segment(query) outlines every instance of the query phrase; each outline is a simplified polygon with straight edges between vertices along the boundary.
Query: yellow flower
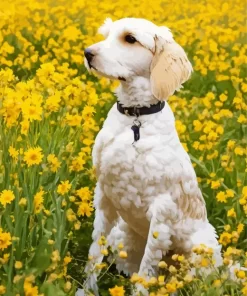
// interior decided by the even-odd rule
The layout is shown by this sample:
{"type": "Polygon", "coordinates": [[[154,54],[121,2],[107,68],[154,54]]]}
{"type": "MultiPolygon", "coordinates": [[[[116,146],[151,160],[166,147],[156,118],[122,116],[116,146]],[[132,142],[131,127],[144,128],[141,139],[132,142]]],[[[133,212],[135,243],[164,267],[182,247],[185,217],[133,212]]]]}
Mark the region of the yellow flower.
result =
{"type": "Polygon", "coordinates": [[[239,233],[237,231],[233,231],[232,234],[232,241],[233,243],[237,243],[237,242],[239,238],[239,233]]]}
{"type": "Polygon", "coordinates": [[[76,41],[81,35],[81,31],[74,25],[69,25],[71,26],[66,26],[66,27],[63,32],[62,34],[63,38],[65,38],[67,40],[76,41]]]}
{"type": "Polygon", "coordinates": [[[118,249],[121,250],[125,247],[124,246],[123,243],[119,243],[118,245],[118,249]]]}
{"type": "Polygon", "coordinates": [[[77,230],[79,230],[81,226],[81,222],[77,221],[74,225],[74,229],[77,230]]]}
{"type": "Polygon", "coordinates": [[[247,123],[247,119],[244,114],[240,114],[240,116],[239,116],[237,121],[242,124],[243,123],[247,123]]]}
{"type": "Polygon", "coordinates": [[[21,198],[19,202],[19,205],[22,206],[26,206],[27,204],[27,199],[25,198],[21,198]]]}
{"type": "Polygon", "coordinates": [[[228,223],[227,225],[224,225],[224,230],[228,232],[229,230],[230,232],[231,227],[228,223]]]}
{"type": "Polygon", "coordinates": [[[219,97],[219,98],[221,102],[225,102],[227,100],[227,96],[225,94],[221,94],[219,97]]]}
{"type": "Polygon", "coordinates": [[[82,112],[82,118],[85,120],[90,117],[96,112],[94,107],[92,106],[85,106],[82,112]]]}
{"type": "Polygon", "coordinates": [[[13,191],[9,190],[3,190],[1,194],[0,195],[0,202],[4,207],[5,209],[6,207],[6,205],[11,203],[15,198],[13,191]]]}
{"type": "Polygon", "coordinates": [[[164,285],[165,277],[164,275],[160,275],[159,277],[158,275],[158,279],[159,285],[164,285]]]}
{"type": "Polygon", "coordinates": [[[239,223],[237,227],[237,231],[239,234],[243,232],[244,228],[244,224],[243,223],[239,223]]]}
{"type": "Polygon", "coordinates": [[[241,279],[244,279],[246,276],[245,272],[246,271],[240,270],[236,272],[236,276],[241,279]]]}
{"type": "Polygon", "coordinates": [[[69,196],[69,200],[72,202],[75,202],[76,199],[75,196],[71,196],[73,195],[69,196]]]}
{"type": "Polygon", "coordinates": [[[55,72],[55,68],[53,64],[49,63],[45,63],[41,65],[40,69],[37,70],[37,75],[42,83],[43,82],[44,82],[51,77],[54,72],[55,72]]]}
{"type": "Polygon", "coordinates": [[[9,232],[3,232],[3,230],[4,229],[0,228],[0,250],[2,250],[2,251],[12,244],[11,240],[11,236],[9,232]]]}
{"type": "Polygon", "coordinates": [[[194,120],[193,122],[194,130],[196,131],[200,131],[201,130],[203,126],[201,122],[198,120],[194,120]]]}
{"type": "Polygon", "coordinates": [[[8,150],[10,155],[13,159],[17,160],[18,158],[19,153],[18,150],[17,150],[12,146],[10,146],[8,150]]]}
{"type": "Polygon", "coordinates": [[[55,273],[51,273],[48,278],[47,282],[51,282],[55,281],[58,277],[59,276],[55,273]]]}
{"type": "Polygon", "coordinates": [[[101,236],[98,242],[98,243],[100,246],[104,245],[102,246],[106,245],[107,242],[105,236],[101,236]]]}
{"type": "Polygon", "coordinates": [[[63,261],[65,265],[68,265],[72,260],[73,259],[69,256],[65,256],[63,261]]]}
{"type": "Polygon", "coordinates": [[[218,180],[216,181],[212,181],[211,184],[211,188],[214,189],[218,189],[221,185],[220,181],[218,180]]]}
{"type": "Polygon", "coordinates": [[[17,269],[21,269],[23,265],[21,261],[16,261],[15,264],[15,268],[17,269]]]}
{"type": "Polygon", "coordinates": [[[179,254],[178,256],[178,254],[174,254],[173,256],[172,254],[172,259],[173,261],[177,261],[178,259],[179,254]]]}
{"type": "Polygon", "coordinates": [[[224,203],[222,202],[226,203],[227,201],[225,193],[222,191],[221,191],[217,193],[216,197],[217,201],[224,203]]]}
{"type": "Polygon", "coordinates": [[[234,152],[236,155],[240,155],[240,156],[244,155],[244,151],[245,153],[244,148],[240,147],[236,147],[234,150],[234,152]]]}
{"type": "Polygon", "coordinates": [[[234,208],[231,208],[229,211],[228,209],[227,216],[230,217],[236,218],[236,213],[234,208]]]}
{"type": "Polygon", "coordinates": [[[6,287],[2,285],[0,285],[0,295],[4,295],[6,292],[6,287]]]}
{"type": "Polygon", "coordinates": [[[56,262],[55,263],[61,260],[60,255],[58,250],[56,250],[52,252],[52,254],[51,258],[52,262],[56,262]]]}
{"type": "Polygon", "coordinates": [[[109,255],[108,254],[108,250],[107,249],[103,249],[102,251],[101,249],[101,254],[105,256],[109,255]]]}
{"type": "Polygon", "coordinates": [[[68,209],[66,213],[66,216],[69,222],[72,222],[77,220],[76,216],[72,209],[68,209]]]}
{"type": "Polygon", "coordinates": [[[169,266],[169,271],[172,273],[176,273],[177,271],[176,267],[172,265],[169,266]]]}
{"type": "Polygon", "coordinates": [[[24,284],[24,288],[25,296],[38,296],[38,287],[36,286],[34,286],[30,283],[25,281],[24,284]]]}
{"type": "Polygon", "coordinates": [[[69,126],[79,126],[81,124],[82,116],[81,116],[77,114],[76,115],[66,114],[66,120],[69,126]]]}
{"type": "Polygon", "coordinates": [[[47,160],[50,166],[50,170],[53,172],[57,172],[61,165],[61,163],[58,159],[54,154],[50,154],[47,156],[47,160]]]}
{"type": "Polygon", "coordinates": [[[164,261],[160,261],[158,265],[158,267],[164,269],[162,268],[167,268],[167,263],[164,261]]]}
{"type": "Polygon", "coordinates": [[[224,246],[225,246],[231,242],[232,235],[226,232],[223,232],[220,236],[219,243],[223,245],[224,246]]]}
{"type": "Polygon", "coordinates": [[[87,215],[85,216],[90,217],[93,210],[92,203],[82,202],[79,205],[79,206],[77,214],[78,216],[82,216],[87,215]]]}
{"type": "Polygon", "coordinates": [[[79,172],[83,170],[84,169],[84,165],[86,162],[80,154],[79,156],[75,157],[72,161],[72,163],[69,168],[70,171],[74,171],[79,172]]]}
{"type": "Polygon", "coordinates": [[[184,281],[189,283],[193,280],[193,276],[189,274],[188,274],[184,277],[184,281]]]}
{"type": "Polygon", "coordinates": [[[109,289],[110,295],[113,296],[124,296],[125,294],[125,290],[123,286],[117,286],[117,285],[113,288],[109,289]]]}
{"type": "Polygon", "coordinates": [[[183,255],[179,255],[181,256],[178,256],[177,260],[180,262],[182,262],[186,259],[185,258],[183,255]]]}
{"type": "Polygon", "coordinates": [[[133,273],[133,274],[130,279],[130,282],[133,283],[138,283],[136,282],[140,281],[140,277],[137,273],[133,273]]]}
{"type": "Polygon", "coordinates": [[[247,186],[245,186],[242,188],[242,192],[243,198],[247,198],[247,186]]]}
{"type": "Polygon", "coordinates": [[[57,91],[55,91],[55,93],[47,98],[45,103],[45,107],[48,111],[53,112],[57,112],[59,109],[59,104],[61,100],[61,92],[57,91]]]}
{"type": "Polygon", "coordinates": [[[30,123],[27,119],[25,119],[20,123],[21,127],[21,134],[26,135],[27,135],[29,129],[30,123]]]}
{"type": "Polygon", "coordinates": [[[72,286],[71,282],[67,281],[64,286],[64,288],[65,292],[69,292],[70,291],[72,286]]]}
{"type": "Polygon", "coordinates": [[[247,296],[247,285],[245,285],[242,290],[241,290],[244,296],[247,296]]]}
{"type": "Polygon", "coordinates": [[[42,150],[40,147],[35,147],[37,148],[29,148],[27,152],[24,153],[24,161],[27,163],[28,167],[29,167],[33,165],[37,165],[41,163],[43,157],[42,150]]]}
{"type": "Polygon", "coordinates": [[[8,254],[4,254],[3,257],[4,258],[0,258],[0,262],[2,265],[7,264],[9,260],[10,254],[6,253],[8,254]]]}
{"type": "Polygon", "coordinates": [[[160,234],[156,231],[154,232],[153,233],[153,238],[157,239],[159,235],[160,234]]]}
{"type": "Polygon", "coordinates": [[[89,188],[90,187],[84,187],[80,188],[80,189],[76,191],[76,195],[79,196],[82,201],[87,201],[91,200],[92,196],[91,192],[89,188]]]}
{"type": "Polygon", "coordinates": [[[43,213],[44,212],[46,216],[51,216],[51,211],[46,209],[43,209],[43,213]]]}
{"type": "Polygon", "coordinates": [[[98,264],[100,263],[95,264],[95,268],[99,270],[100,270],[107,267],[107,263],[103,262],[103,263],[98,264]]]}
{"type": "Polygon", "coordinates": [[[227,144],[227,148],[230,149],[234,148],[236,142],[232,140],[229,140],[227,144]]]}
{"type": "Polygon", "coordinates": [[[128,256],[126,251],[120,251],[119,253],[119,257],[123,259],[126,259],[128,256]]]}
{"type": "Polygon", "coordinates": [[[22,276],[20,275],[16,275],[13,280],[14,285],[15,284],[19,282],[22,278],[22,276]]]}
{"type": "Polygon", "coordinates": [[[72,186],[72,183],[71,185],[67,179],[66,181],[62,181],[60,185],[58,185],[58,187],[57,191],[59,194],[64,195],[67,193],[68,193],[72,186]]]}
{"type": "Polygon", "coordinates": [[[170,283],[166,284],[166,286],[167,292],[171,293],[176,291],[177,290],[176,283],[170,283]]]}
{"type": "Polygon", "coordinates": [[[246,198],[243,198],[239,199],[239,201],[240,205],[244,205],[247,204],[247,199],[246,198]]]}
{"type": "Polygon", "coordinates": [[[155,277],[151,277],[148,283],[150,287],[151,286],[157,284],[157,278],[155,277]]]}
{"type": "Polygon", "coordinates": [[[43,195],[46,193],[41,189],[40,191],[35,194],[34,199],[34,213],[36,214],[40,213],[43,208],[43,202],[44,200],[43,195]]]}
{"type": "Polygon", "coordinates": [[[227,189],[226,192],[226,196],[231,198],[234,197],[234,191],[230,189],[227,189]]]}
{"type": "Polygon", "coordinates": [[[202,267],[206,267],[209,266],[210,262],[209,259],[205,258],[202,258],[201,263],[200,263],[202,267]]]}
{"type": "Polygon", "coordinates": [[[41,121],[42,117],[42,111],[41,103],[42,101],[41,96],[37,95],[33,95],[33,97],[26,100],[22,103],[21,107],[23,115],[23,117],[25,120],[29,120],[31,122],[34,120],[41,121]]]}
{"type": "Polygon", "coordinates": [[[215,287],[220,287],[222,283],[221,280],[217,279],[218,280],[214,280],[213,285],[215,287]]]}

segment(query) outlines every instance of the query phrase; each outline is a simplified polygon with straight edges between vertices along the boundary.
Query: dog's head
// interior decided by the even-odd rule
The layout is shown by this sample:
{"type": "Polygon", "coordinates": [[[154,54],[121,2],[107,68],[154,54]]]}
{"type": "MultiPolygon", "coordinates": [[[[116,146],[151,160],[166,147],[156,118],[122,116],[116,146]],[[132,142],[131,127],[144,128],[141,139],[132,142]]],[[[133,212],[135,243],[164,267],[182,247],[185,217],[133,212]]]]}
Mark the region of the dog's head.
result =
{"type": "Polygon", "coordinates": [[[182,47],[175,42],[172,34],[167,27],[159,27],[145,19],[125,18],[114,22],[110,19],[106,19],[105,23],[100,27],[99,31],[106,39],[85,49],[85,64],[88,69],[92,69],[101,75],[109,78],[122,80],[127,82],[137,76],[145,77],[150,79],[152,92],[155,97],[160,100],[165,100],[177,90],[181,87],[182,83],[188,80],[192,71],[192,67],[182,47]]]}

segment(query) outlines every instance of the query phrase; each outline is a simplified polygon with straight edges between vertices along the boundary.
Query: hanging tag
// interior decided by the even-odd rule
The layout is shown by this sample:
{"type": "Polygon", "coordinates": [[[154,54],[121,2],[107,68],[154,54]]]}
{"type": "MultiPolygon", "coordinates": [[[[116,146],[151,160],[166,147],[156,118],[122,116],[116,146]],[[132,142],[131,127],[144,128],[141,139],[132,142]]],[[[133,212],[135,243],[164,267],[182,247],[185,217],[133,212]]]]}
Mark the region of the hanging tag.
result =
{"type": "Polygon", "coordinates": [[[134,125],[130,128],[133,130],[134,134],[134,140],[135,142],[139,140],[140,138],[140,130],[141,122],[139,120],[135,119],[133,123],[134,125]]]}

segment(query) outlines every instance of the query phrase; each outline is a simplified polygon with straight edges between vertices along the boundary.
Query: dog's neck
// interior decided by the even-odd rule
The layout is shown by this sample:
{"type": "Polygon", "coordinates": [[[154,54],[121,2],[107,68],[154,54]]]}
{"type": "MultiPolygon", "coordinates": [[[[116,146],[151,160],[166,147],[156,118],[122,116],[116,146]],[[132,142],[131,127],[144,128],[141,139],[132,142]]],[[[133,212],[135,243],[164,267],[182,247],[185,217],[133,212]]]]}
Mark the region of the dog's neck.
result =
{"type": "Polygon", "coordinates": [[[116,89],[116,93],[118,100],[124,107],[143,106],[148,106],[148,108],[151,104],[155,104],[159,102],[152,94],[151,89],[150,81],[148,78],[140,77],[136,77],[128,81],[121,81],[121,85],[116,89]]]}

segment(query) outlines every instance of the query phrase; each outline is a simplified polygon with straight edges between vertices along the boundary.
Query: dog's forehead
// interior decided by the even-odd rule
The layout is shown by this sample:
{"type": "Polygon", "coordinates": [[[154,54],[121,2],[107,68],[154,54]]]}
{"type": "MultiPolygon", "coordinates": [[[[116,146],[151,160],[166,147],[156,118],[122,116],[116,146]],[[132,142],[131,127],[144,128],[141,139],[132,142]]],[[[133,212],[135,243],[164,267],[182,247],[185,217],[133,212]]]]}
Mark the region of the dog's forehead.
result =
{"type": "Polygon", "coordinates": [[[155,34],[155,33],[157,30],[157,26],[151,22],[147,20],[138,18],[123,18],[125,19],[121,19],[114,22],[112,24],[110,32],[111,33],[115,34],[122,33],[122,31],[129,31],[131,34],[131,32],[140,31],[144,31],[151,34],[155,34]]]}

